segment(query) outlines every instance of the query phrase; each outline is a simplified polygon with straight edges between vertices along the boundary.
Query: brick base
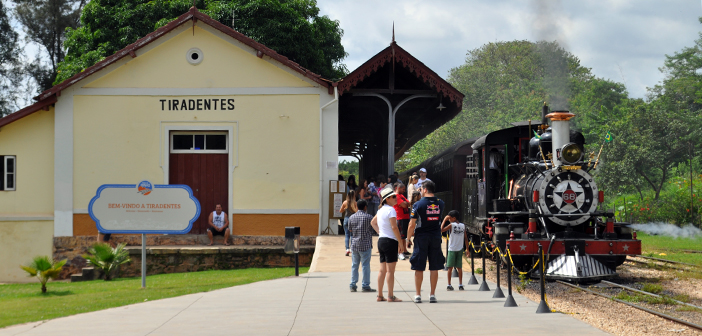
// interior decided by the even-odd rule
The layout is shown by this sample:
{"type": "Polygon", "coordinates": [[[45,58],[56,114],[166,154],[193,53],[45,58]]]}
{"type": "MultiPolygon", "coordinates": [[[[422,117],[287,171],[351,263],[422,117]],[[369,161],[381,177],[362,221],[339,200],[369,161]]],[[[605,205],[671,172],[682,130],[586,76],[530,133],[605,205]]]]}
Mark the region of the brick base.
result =
{"type": "MultiPolygon", "coordinates": [[[[154,253],[154,263],[147,259],[147,265],[154,265],[154,272],[169,273],[176,269],[189,271],[209,269],[223,269],[253,267],[295,266],[292,256],[284,254],[282,248],[286,238],[279,236],[231,236],[230,240],[233,246],[245,249],[249,247],[254,249],[247,252],[217,253],[222,254],[202,253],[198,254],[202,261],[195,260],[183,257],[173,258],[166,261],[160,260],[160,254],[154,253]]],[[[68,259],[63,269],[59,279],[69,279],[71,274],[80,273],[83,267],[88,266],[86,261],[82,256],[97,240],[97,236],[78,236],[76,237],[54,237],[53,259],[57,260],[68,259]]],[[[147,235],[147,247],[157,247],[162,246],[178,252],[170,253],[180,255],[180,250],[174,248],[178,246],[206,246],[209,242],[207,235],[147,235]]],[[[141,246],[141,235],[112,235],[111,242],[114,244],[125,243],[129,246],[141,246]]],[[[132,263],[121,267],[123,276],[134,276],[129,270],[139,259],[136,276],[140,274],[140,247],[137,255],[132,255],[132,263]]],[[[302,245],[315,246],[316,236],[305,236],[300,238],[302,245]]],[[[215,243],[219,247],[223,247],[222,237],[215,237],[215,243]]],[[[302,252],[299,257],[302,266],[306,257],[302,252]]],[[[312,252],[309,252],[309,261],[305,261],[307,266],[311,261],[312,252]]]]}

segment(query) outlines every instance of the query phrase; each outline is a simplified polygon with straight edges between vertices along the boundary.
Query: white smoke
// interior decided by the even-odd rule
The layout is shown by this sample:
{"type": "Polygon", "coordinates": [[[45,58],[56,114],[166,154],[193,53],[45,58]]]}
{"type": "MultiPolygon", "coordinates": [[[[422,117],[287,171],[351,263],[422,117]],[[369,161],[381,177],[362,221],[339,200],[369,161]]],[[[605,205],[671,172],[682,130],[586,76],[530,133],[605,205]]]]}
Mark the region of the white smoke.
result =
{"type": "Polygon", "coordinates": [[[644,224],[631,224],[631,228],[635,229],[635,230],[644,232],[651,235],[658,235],[667,236],[675,238],[693,238],[698,236],[702,236],[702,230],[689,224],[681,227],[672,224],[664,223],[648,223],[644,224]]]}

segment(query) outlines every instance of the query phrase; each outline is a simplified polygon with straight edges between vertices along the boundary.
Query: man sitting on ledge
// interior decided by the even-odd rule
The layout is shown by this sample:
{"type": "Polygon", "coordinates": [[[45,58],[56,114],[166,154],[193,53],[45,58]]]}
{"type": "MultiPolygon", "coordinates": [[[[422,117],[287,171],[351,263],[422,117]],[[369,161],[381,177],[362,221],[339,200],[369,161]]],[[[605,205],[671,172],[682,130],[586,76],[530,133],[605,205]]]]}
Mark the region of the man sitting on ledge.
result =
{"type": "Polygon", "coordinates": [[[221,203],[216,205],[216,210],[212,212],[209,216],[208,222],[210,227],[207,230],[208,236],[210,240],[210,246],[214,244],[214,236],[224,236],[224,245],[230,245],[228,241],[230,235],[228,218],[225,212],[222,211],[221,203]]]}

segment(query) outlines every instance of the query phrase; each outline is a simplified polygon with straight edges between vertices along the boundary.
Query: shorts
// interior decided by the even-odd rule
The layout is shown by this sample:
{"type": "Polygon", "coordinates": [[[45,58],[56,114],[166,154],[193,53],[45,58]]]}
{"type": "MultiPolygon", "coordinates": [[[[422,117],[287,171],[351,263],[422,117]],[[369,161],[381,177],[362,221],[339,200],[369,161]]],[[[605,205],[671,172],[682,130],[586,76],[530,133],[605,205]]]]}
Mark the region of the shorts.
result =
{"type": "Polygon", "coordinates": [[[207,230],[212,233],[213,236],[224,236],[226,231],[229,230],[227,229],[220,231],[214,229],[214,228],[211,227],[207,229],[207,230]]]}
{"type": "Polygon", "coordinates": [[[398,225],[402,240],[407,238],[407,233],[410,219],[401,219],[399,220],[398,221],[398,225]]]}
{"type": "Polygon", "coordinates": [[[461,269],[462,268],[463,252],[464,251],[448,251],[448,253],[446,267],[453,267],[461,269]]]}
{"type": "Polygon", "coordinates": [[[441,235],[437,233],[438,234],[421,234],[414,237],[414,244],[413,253],[410,259],[411,269],[417,271],[425,271],[427,259],[429,263],[429,270],[432,271],[443,270],[445,259],[441,249],[442,240],[441,235]]]}
{"type": "Polygon", "coordinates": [[[390,238],[384,237],[378,238],[378,249],[381,263],[394,263],[398,261],[398,253],[399,243],[395,240],[390,238]]]}

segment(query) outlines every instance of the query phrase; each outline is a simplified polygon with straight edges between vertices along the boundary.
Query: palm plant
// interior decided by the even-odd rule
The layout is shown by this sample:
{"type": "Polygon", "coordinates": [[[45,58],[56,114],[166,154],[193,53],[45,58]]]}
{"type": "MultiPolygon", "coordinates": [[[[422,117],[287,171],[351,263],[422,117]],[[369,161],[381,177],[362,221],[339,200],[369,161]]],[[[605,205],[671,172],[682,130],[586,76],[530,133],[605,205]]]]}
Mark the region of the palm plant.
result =
{"type": "Polygon", "coordinates": [[[43,294],[47,292],[46,284],[49,279],[56,279],[60,274],[63,267],[67,260],[55,261],[50,256],[36,256],[31,263],[20,267],[28,273],[30,277],[37,277],[42,285],[41,290],[43,294]]]}
{"type": "Polygon", "coordinates": [[[93,245],[83,257],[91,264],[104,272],[106,281],[112,280],[112,275],[119,265],[127,263],[131,261],[129,257],[128,251],[123,248],[127,245],[124,243],[119,244],[113,249],[109,244],[103,243],[99,243],[93,245]]]}

